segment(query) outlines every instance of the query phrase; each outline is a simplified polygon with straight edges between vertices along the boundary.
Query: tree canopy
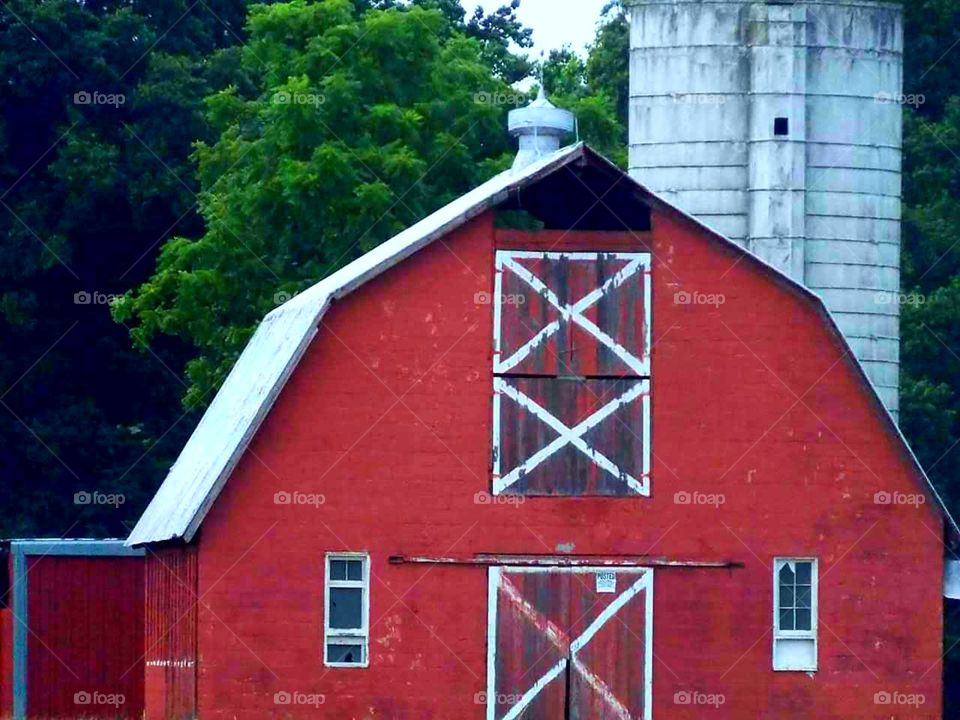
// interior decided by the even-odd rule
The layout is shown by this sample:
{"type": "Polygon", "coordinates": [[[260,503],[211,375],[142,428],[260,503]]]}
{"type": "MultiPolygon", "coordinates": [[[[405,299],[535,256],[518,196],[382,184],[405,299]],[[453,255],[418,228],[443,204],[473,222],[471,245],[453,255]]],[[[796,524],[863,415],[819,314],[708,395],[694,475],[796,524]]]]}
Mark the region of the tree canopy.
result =
{"type": "Polygon", "coordinates": [[[148,278],[155,250],[172,232],[197,233],[202,225],[194,207],[197,184],[190,159],[192,141],[208,136],[202,98],[223,82],[232,51],[241,37],[246,8],[241,0],[210,0],[206,8],[178,0],[149,9],[126,2],[79,3],[72,0],[11,0],[0,7],[0,231],[0,507],[18,509],[0,517],[0,534],[87,532],[123,534],[155,484],[158,473],[190,422],[174,425],[182,411],[174,399],[181,390],[181,350],[170,345],[133,351],[125,329],[110,320],[109,300],[148,278]],[[110,508],[75,500],[75,493],[121,492],[125,504],[110,508]]]}
{"type": "Polygon", "coordinates": [[[162,335],[174,335],[199,351],[187,364],[188,406],[202,404],[230,368],[258,322],[272,308],[479,183],[509,163],[511,152],[504,121],[509,99],[519,97],[502,74],[504,63],[491,58],[490,42],[470,29],[486,27],[474,17],[470,26],[429,4],[360,10],[348,0],[326,0],[310,3],[297,1],[252,8],[248,20],[249,39],[239,58],[253,93],[233,85],[207,97],[205,109],[216,139],[195,145],[205,232],[198,238],[177,237],[163,245],[153,277],[113,306],[119,321],[133,325],[136,341],[149,344],[162,335]]]}

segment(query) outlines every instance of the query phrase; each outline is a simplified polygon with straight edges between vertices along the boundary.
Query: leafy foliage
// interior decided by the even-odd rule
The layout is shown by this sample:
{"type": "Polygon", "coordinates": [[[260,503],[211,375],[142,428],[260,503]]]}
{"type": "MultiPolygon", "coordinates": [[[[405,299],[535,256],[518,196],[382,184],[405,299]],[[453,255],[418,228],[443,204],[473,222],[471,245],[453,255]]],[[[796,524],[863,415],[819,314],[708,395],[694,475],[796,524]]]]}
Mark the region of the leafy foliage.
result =
{"type": "Polygon", "coordinates": [[[243,0],[214,0],[198,5],[176,0],[145,9],[127,2],[80,3],[70,0],[38,2],[11,0],[0,5],[0,197],[0,506],[19,510],[0,517],[0,534],[109,532],[123,535],[156,481],[160,465],[189,421],[174,426],[181,413],[176,401],[182,350],[166,342],[151,350],[132,351],[125,331],[111,320],[108,299],[138,284],[150,270],[153,249],[173,231],[195,234],[201,225],[193,209],[196,187],[189,158],[192,140],[208,135],[201,100],[221,83],[246,10],[243,0]],[[126,496],[121,508],[74,504],[74,492],[99,490],[126,496]],[[148,452],[161,438],[160,453],[148,452]]]}
{"type": "Polygon", "coordinates": [[[627,151],[625,125],[618,116],[615,99],[601,89],[591,86],[588,75],[588,64],[570,48],[552,51],[543,64],[543,83],[550,91],[552,101],[558,105],[573,111],[576,115],[581,137],[588,138],[592,147],[625,169],[627,165],[627,151]]]}
{"type": "Polygon", "coordinates": [[[925,0],[905,5],[907,41],[905,93],[918,99],[917,105],[905,107],[905,143],[903,285],[904,289],[902,367],[902,425],[920,459],[956,515],[960,517],[960,419],[957,408],[960,397],[960,245],[955,228],[960,227],[960,79],[954,70],[956,53],[960,51],[960,3],[955,0],[925,0]]]}
{"type": "Polygon", "coordinates": [[[509,161],[510,145],[504,129],[506,108],[486,100],[512,92],[491,58],[492,39],[481,36],[509,19],[500,13],[492,26],[476,17],[466,26],[449,3],[445,11],[425,2],[402,7],[383,2],[361,11],[349,0],[326,0],[253,7],[248,20],[249,42],[242,52],[241,64],[257,89],[250,97],[231,86],[207,98],[207,111],[217,139],[197,144],[201,212],[207,229],[199,239],[175,238],[162,248],[154,277],[113,307],[119,321],[133,324],[136,341],[150,344],[163,335],[173,335],[198,348],[198,355],[187,363],[188,407],[199,403],[221,382],[264,313],[482,181],[509,161]]]}

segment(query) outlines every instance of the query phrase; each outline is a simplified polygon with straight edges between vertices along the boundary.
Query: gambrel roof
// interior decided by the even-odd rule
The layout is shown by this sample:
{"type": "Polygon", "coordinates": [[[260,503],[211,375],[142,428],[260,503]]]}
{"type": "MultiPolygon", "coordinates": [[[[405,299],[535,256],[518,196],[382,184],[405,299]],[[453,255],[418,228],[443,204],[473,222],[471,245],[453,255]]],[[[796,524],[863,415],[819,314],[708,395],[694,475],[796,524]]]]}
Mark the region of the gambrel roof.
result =
{"type": "MultiPolygon", "coordinates": [[[[172,541],[190,542],[317,332],[320,321],[331,304],[428,245],[486,211],[501,206],[557,175],[561,169],[586,167],[613,180],[611,184],[640,203],[686,218],[718,241],[814,302],[848,352],[884,419],[905,450],[956,534],[959,529],[860,365],[822,300],[807,288],[643,187],[628,175],[582,143],[567,147],[520,170],[503,172],[329,276],[267,315],[259,326],[128,539],[129,546],[172,541]]],[[[585,186],[591,208],[598,203],[585,186]]],[[[536,197],[531,197],[525,207],[536,205],[536,197]]],[[[570,224],[583,215],[578,209],[570,224]]]]}

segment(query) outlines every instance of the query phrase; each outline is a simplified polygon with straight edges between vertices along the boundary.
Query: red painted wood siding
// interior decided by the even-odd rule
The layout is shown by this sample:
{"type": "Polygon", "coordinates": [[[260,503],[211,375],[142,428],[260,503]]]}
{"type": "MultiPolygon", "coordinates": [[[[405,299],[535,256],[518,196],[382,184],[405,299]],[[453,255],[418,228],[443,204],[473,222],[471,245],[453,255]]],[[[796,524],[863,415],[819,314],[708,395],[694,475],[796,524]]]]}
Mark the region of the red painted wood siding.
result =
{"type": "Polygon", "coordinates": [[[187,720],[194,717],[196,711],[197,611],[197,557],[195,547],[161,549],[148,552],[146,562],[145,602],[146,611],[145,644],[145,717],[149,720],[187,720]]]}
{"type": "Polygon", "coordinates": [[[510,498],[510,504],[490,499],[492,305],[494,228],[487,214],[332,306],[302,362],[204,523],[199,543],[199,711],[204,720],[326,717],[483,719],[486,682],[487,576],[479,567],[390,566],[390,554],[530,553],[625,554],[744,562],[743,570],[656,569],[654,620],[654,719],[763,720],[940,719],[942,550],[939,519],[932,507],[874,503],[876,492],[920,493],[917,479],[848,361],[809,302],[707,237],[695,226],[657,215],[653,235],[653,494],[651,498],[510,498]],[[820,671],[814,675],[771,671],[772,563],[776,556],[817,556],[820,561],[820,671]],[[327,669],[322,666],[324,552],[346,550],[371,552],[370,669],[327,669]],[[918,693],[926,698],[920,708],[875,705],[877,692],[918,693]],[[323,708],[275,704],[276,692],[325,695],[323,708]],[[683,704],[693,691],[725,698],[717,708],[683,704]],[[312,494],[311,502],[275,504],[280,491],[312,494]]]}
{"type": "Polygon", "coordinates": [[[0,608],[0,717],[6,717],[13,713],[12,677],[13,670],[12,665],[12,611],[8,608],[0,608]]]}
{"type": "Polygon", "coordinates": [[[140,718],[143,707],[143,560],[138,557],[69,557],[49,556],[27,557],[29,635],[27,643],[27,712],[30,717],[140,718]]]}

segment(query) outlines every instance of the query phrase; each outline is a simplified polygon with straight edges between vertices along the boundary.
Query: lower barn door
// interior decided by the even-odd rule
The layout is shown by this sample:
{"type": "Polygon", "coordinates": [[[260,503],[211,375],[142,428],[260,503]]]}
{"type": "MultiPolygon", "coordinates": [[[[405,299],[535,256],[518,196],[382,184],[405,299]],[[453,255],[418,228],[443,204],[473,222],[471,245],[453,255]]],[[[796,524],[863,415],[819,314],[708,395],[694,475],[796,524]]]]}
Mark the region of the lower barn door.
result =
{"type": "Polygon", "coordinates": [[[489,570],[489,618],[487,700],[487,720],[652,720],[652,639],[653,571],[646,568],[559,567],[494,567],[489,570]]]}

